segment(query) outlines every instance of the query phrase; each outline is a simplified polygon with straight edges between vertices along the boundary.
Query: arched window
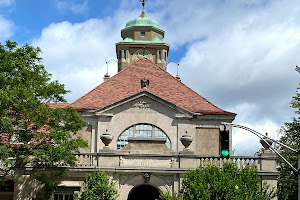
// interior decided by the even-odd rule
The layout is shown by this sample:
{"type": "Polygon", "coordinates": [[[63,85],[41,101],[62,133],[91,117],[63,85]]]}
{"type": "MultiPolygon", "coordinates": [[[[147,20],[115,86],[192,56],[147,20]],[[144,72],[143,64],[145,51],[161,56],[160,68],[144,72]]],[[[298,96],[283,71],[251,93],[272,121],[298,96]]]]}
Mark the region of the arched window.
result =
{"type": "Polygon", "coordinates": [[[157,127],[153,125],[147,124],[138,124],[132,126],[127,129],[118,137],[117,142],[117,149],[121,149],[125,147],[128,143],[128,137],[133,137],[152,138],[166,138],[166,144],[168,148],[171,148],[171,144],[169,139],[163,131],[157,127]]]}

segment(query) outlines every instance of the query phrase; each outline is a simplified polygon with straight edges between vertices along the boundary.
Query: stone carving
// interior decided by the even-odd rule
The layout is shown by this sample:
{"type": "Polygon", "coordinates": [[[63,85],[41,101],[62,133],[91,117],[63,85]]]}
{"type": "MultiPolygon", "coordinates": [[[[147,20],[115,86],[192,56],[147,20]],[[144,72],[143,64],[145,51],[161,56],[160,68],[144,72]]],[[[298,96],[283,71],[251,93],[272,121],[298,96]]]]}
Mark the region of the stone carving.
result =
{"type": "Polygon", "coordinates": [[[149,80],[144,78],[142,79],[141,80],[141,87],[143,90],[147,90],[149,86],[149,80]]]}
{"type": "Polygon", "coordinates": [[[133,104],[133,107],[142,109],[146,109],[150,108],[150,103],[147,102],[142,100],[143,101],[138,101],[137,103],[133,104]]]}
{"type": "Polygon", "coordinates": [[[150,174],[146,172],[147,173],[143,173],[144,183],[148,183],[150,179],[150,174]]]}
{"type": "Polygon", "coordinates": [[[151,158],[147,159],[139,158],[141,159],[131,158],[123,158],[121,164],[120,162],[121,167],[145,167],[150,168],[148,167],[157,168],[170,168],[172,167],[172,163],[171,159],[149,159],[151,158]]]}

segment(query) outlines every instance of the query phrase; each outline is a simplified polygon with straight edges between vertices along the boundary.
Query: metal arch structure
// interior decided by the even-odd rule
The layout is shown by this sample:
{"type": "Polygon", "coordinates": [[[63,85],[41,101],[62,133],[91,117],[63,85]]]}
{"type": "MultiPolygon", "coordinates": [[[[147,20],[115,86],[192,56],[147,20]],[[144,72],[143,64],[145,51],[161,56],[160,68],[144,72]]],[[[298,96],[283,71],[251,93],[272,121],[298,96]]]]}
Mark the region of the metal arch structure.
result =
{"type": "Polygon", "coordinates": [[[177,74],[178,76],[178,72],[180,63],[174,62],[176,61],[170,61],[172,62],[167,62],[167,66],[168,65],[171,63],[175,63],[177,66],[177,74]]]}
{"type": "MultiPolygon", "coordinates": [[[[300,200],[300,162],[300,150],[297,150],[290,147],[280,142],[262,134],[252,129],[241,125],[230,123],[224,122],[222,122],[220,123],[226,126],[235,127],[243,129],[248,131],[252,133],[264,141],[275,153],[287,163],[292,169],[294,171],[298,174],[298,200],[300,200]],[[265,140],[268,139],[294,152],[298,153],[298,169],[295,169],[287,159],[286,159],[277,151],[265,140]]],[[[300,67],[299,69],[299,74],[300,72],[300,67]]]]}
{"type": "Polygon", "coordinates": [[[113,58],[109,59],[109,60],[105,62],[107,66],[107,75],[108,73],[108,63],[111,61],[115,61],[118,65],[118,62],[114,59],[113,58]]]}

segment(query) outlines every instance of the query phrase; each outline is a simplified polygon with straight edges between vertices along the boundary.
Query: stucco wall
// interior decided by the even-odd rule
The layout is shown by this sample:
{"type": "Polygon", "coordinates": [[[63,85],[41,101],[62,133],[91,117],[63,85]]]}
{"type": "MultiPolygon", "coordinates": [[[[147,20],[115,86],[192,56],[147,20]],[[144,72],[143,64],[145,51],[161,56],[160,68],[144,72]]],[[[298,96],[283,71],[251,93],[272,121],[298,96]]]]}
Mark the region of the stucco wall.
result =
{"type": "MultiPolygon", "coordinates": [[[[98,133],[99,137],[107,130],[114,138],[111,144],[111,149],[116,149],[116,145],[117,139],[123,131],[135,124],[151,124],[160,128],[169,138],[171,142],[171,149],[176,149],[177,141],[177,125],[175,115],[178,112],[152,99],[146,97],[142,97],[129,102],[123,105],[106,112],[114,114],[112,117],[98,117],[98,133]],[[134,106],[142,101],[149,104],[150,108],[141,108],[134,106]]],[[[97,146],[98,151],[103,148],[104,144],[98,139],[97,146]]]]}
{"type": "Polygon", "coordinates": [[[38,191],[40,191],[43,187],[40,182],[33,178],[33,176],[29,175],[20,175],[21,179],[17,179],[15,180],[14,197],[13,199],[16,200],[28,200],[37,195],[38,191]]]}
{"type": "Polygon", "coordinates": [[[78,136],[87,141],[89,146],[88,148],[80,148],[80,152],[85,153],[91,152],[91,148],[92,144],[91,146],[92,138],[92,125],[88,125],[88,126],[83,127],[83,129],[79,131],[76,135],[77,136],[78,136]]]}
{"type": "Polygon", "coordinates": [[[196,128],[196,133],[195,142],[196,146],[195,153],[198,155],[219,155],[219,129],[213,128],[198,128],[197,130],[196,128]]]}
{"type": "MultiPolygon", "coordinates": [[[[199,155],[219,155],[219,137],[220,121],[227,121],[223,119],[207,119],[202,117],[198,118],[189,117],[179,111],[174,109],[168,105],[150,97],[146,96],[142,96],[128,101],[104,111],[97,112],[88,117],[84,116],[82,118],[90,124],[77,134],[89,141],[90,149],[83,149],[82,152],[99,152],[99,150],[103,149],[104,145],[100,139],[100,136],[108,130],[108,131],[114,138],[110,145],[110,149],[116,149],[117,140],[121,133],[122,133],[131,126],[139,124],[151,124],[161,129],[168,137],[171,142],[171,150],[176,151],[181,151],[185,148],[180,141],[181,136],[187,133],[195,139],[190,146],[190,149],[199,155]],[[145,103],[147,107],[142,107],[136,106],[141,102],[145,103]]],[[[232,131],[229,127],[230,135],[232,131]]]]}

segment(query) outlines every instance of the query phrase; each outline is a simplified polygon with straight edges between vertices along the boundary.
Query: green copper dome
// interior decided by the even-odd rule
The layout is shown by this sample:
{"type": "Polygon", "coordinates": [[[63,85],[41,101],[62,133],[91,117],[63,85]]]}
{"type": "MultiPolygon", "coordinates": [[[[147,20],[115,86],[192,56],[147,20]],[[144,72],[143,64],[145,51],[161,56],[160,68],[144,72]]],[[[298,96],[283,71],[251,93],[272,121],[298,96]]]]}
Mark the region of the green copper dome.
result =
{"type": "Polygon", "coordinates": [[[145,15],[144,10],[141,15],[139,17],[128,22],[127,23],[125,27],[126,28],[128,28],[134,26],[152,26],[156,28],[160,29],[160,27],[159,23],[154,20],[153,20],[149,18],[145,15]]]}

